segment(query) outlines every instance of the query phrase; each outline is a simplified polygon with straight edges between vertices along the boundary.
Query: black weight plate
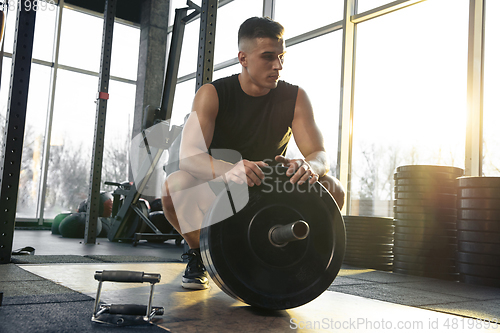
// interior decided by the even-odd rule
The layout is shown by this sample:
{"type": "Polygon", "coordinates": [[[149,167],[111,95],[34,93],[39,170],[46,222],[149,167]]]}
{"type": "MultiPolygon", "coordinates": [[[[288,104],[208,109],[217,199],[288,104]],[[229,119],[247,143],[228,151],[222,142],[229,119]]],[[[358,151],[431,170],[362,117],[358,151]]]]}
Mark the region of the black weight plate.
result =
{"type": "Polygon", "coordinates": [[[453,179],[434,179],[428,180],[430,179],[414,178],[407,178],[403,179],[397,179],[395,180],[395,184],[396,186],[417,185],[434,188],[434,187],[439,186],[450,187],[454,187],[456,183],[457,182],[453,179]]]}
{"type": "Polygon", "coordinates": [[[348,239],[347,242],[346,250],[352,251],[353,250],[359,251],[363,251],[366,253],[372,253],[370,252],[376,253],[390,251],[392,250],[393,244],[376,244],[374,243],[365,245],[360,242],[350,242],[348,239]]]}
{"type": "Polygon", "coordinates": [[[359,267],[370,268],[375,269],[386,270],[390,270],[390,267],[391,269],[393,264],[391,260],[391,262],[376,262],[368,260],[354,260],[350,261],[344,261],[344,264],[359,267]]]}
{"type": "Polygon", "coordinates": [[[386,271],[391,271],[393,266],[392,263],[383,263],[363,262],[347,262],[344,264],[348,265],[363,268],[379,270],[386,271]]]}
{"type": "Polygon", "coordinates": [[[500,247],[496,244],[471,242],[459,241],[458,244],[458,250],[461,252],[474,253],[494,255],[500,255],[500,247]]]}
{"type": "Polygon", "coordinates": [[[363,250],[349,249],[350,248],[346,249],[346,254],[348,254],[348,258],[363,258],[371,256],[384,256],[393,255],[392,251],[365,251],[363,250]]]}
{"type": "Polygon", "coordinates": [[[425,186],[419,185],[398,185],[394,186],[394,189],[396,193],[406,192],[415,193],[433,193],[452,194],[456,194],[457,191],[455,187],[449,186],[443,186],[439,185],[434,185],[425,186]]]}
{"type": "Polygon", "coordinates": [[[393,234],[394,230],[394,227],[386,228],[374,228],[362,227],[356,226],[358,227],[349,226],[351,227],[346,227],[346,232],[358,234],[363,235],[378,235],[380,236],[385,235],[389,235],[393,234]]]}
{"type": "Polygon", "coordinates": [[[414,179],[414,178],[430,180],[454,180],[458,177],[457,176],[451,173],[441,172],[432,172],[412,171],[399,171],[401,172],[396,172],[394,175],[394,179],[403,179],[407,178],[414,179]]]}
{"type": "Polygon", "coordinates": [[[364,254],[352,253],[348,253],[346,250],[345,258],[348,258],[352,260],[363,260],[368,259],[373,260],[388,261],[393,259],[395,255],[391,254],[384,254],[368,253],[364,254]]]}
{"type": "Polygon", "coordinates": [[[349,236],[347,236],[348,247],[349,246],[353,246],[366,248],[367,247],[372,248],[379,247],[381,248],[388,247],[392,246],[393,242],[393,238],[388,239],[385,237],[381,239],[378,240],[368,241],[365,239],[353,238],[349,238],[349,236]]]}
{"type": "Polygon", "coordinates": [[[396,273],[408,275],[412,275],[426,277],[435,278],[445,280],[456,281],[460,278],[458,273],[435,273],[431,271],[408,270],[393,267],[393,272],[396,273]]]}
{"type": "Polygon", "coordinates": [[[500,210],[480,210],[464,209],[460,209],[458,210],[457,211],[457,215],[458,219],[469,220],[480,220],[499,221],[500,223],[500,210]]]}
{"type": "Polygon", "coordinates": [[[347,261],[354,262],[360,262],[378,264],[392,264],[393,258],[394,257],[383,257],[371,256],[365,255],[367,256],[349,256],[345,258],[344,263],[347,263],[347,261]]]}
{"type": "Polygon", "coordinates": [[[380,251],[365,251],[354,248],[350,248],[348,252],[346,248],[346,256],[348,255],[356,257],[362,256],[361,257],[371,256],[376,257],[389,257],[393,255],[392,250],[393,246],[392,245],[388,248],[380,251]]]}
{"type": "MultiPolygon", "coordinates": [[[[271,191],[268,185],[248,188],[249,202],[235,214],[217,223],[218,209],[227,205],[227,195],[225,191],[219,195],[205,217],[200,236],[200,243],[203,261],[213,281],[230,296],[256,307],[276,310],[296,307],[304,304],[317,297],[329,287],[339,272],[344,257],[345,247],[345,232],[342,217],[334,200],[318,182],[312,188],[306,184],[293,186],[284,174],[284,168],[276,167],[266,171],[267,178],[263,181],[273,185],[271,191]],[[310,229],[308,237],[302,240],[291,242],[282,247],[275,247],[269,240],[269,230],[276,225],[284,225],[299,220],[305,220],[309,225],[310,229]]],[[[231,190],[231,196],[234,202],[239,202],[240,195],[245,196],[246,189],[239,191],[231,190]]]]}
{"type": "Polygon", "coordinates": [[[458,272],[465,274],[491,278],[496,278],[500,279],[500,267],[498,266],[479,265],[475,264],[470,264],[459,262],[458,261],[457,266],[458,272]]]}
{"type": "Polygon", "coordinates": [[[431,207],[454,208],[456,208],[456,195],[450,195],[443,198],[434,199],[396,199],[394,203],[395,206],[410,206],[431,207]]]}
{"type": "Polygon", "coordinates": [[[469,275],[464,274],[460,274],[460,282],[478,285],[494,287],[500,287],[500,278],[495,279],[493,278],[488,278],[469,275]]]}
{"type": "Polygon", "coordinates": [[[464,174],[464,170],[460,168],[456,167],[449,166],[433,165],[406,165],[404,166],[400,166],[397,168],[397,172],[416,172],[433,173],[437,172],[448,173],[461,176],[464,174]]]}
{"type": "Polygon", "coordinates": [[[394,237],[395,242],[398,241],[420,242],[427,243],[427,242],[432,243],[438,243],[443,242],[447,244],[456,244],[457,238],[455,237],[450,237],[433,235],[411,234],[405,234],[397,233],[394,237]]]}
{"type": "Polygon", "coordinates": [[[404,206],[396,205],[394,208],[394,212],[399,213],[415,213],[424,214],[447,215],[451,215],[456,216],[457,212],[457,210],[455,207],[451,208],[442,207],[438,206],[439,207],[419,206],[404,206]]]}
{"type": "Polygon", "coordinates": [[[500,267],[500,255],[490,255],[480,254],[461,252],[457,252],[457,261],[460,262],[472,264],[484,265],[495,266],[500,267]]]}
{"type": "Polygon", "coordinates": [[[420,264],[435,263],[439,263],[446,266],[453,266],[457,263],[456,262],[455,258],[447,257],[439,257],[435,256],[431,257],[425,257],[414,255],[409,255],[399,254],[399,253],[394,255],[394,260],[396,260],[400,262],[415,263],[420,264]]]}
{"type": "Polygon", "coordinates": [[[438,219],[417,220],[405,219],[395,219],[395,223],[396,227],[404,226],[405,227],[409,227],[432,228],[437,228],[445,230],[445,229],[452,230],[456,230],[456,225],[455,221],[451,222],[442,221],[438,219]]]}
{"type": "Polygon", "coordinates": [[[470,230],[490,232],[500,232],[500,221],[493,221],[473,220],[457,220],[457,229],[460,230],[470,230]]]}
{"type": "Polygon", "coordinates": [[[400,261],[396,258],[393,263],[393,267],[395,268],[407,270],[428,271],[439,273],[456,273],[457,271],[455,265],[451,265],[447,266],[439,262],[429,262],[422,264],[418,263],[404,262],[400,261]]]}
{"type": "Polygon", "coordinates": [[[346,252],[350,253],[352,255],[358,254],[362,255],[371,254],[381,255],[389,253],[391,253],[392,249],[392,245],[390,248],[367,248],[352,246],[346,248],[346,252]]]}
{"type": "Polygon", "coordinates": [[[427,221],[444,222],[455,223],[456,221],[457,216],[455,215],[447,215],[439,214],[425,213],[427,214],[419,213],[395,213],[395,220],[414,220],[427,221]]]}
{"type": "Polygon", "coordinates": [[[490,188],[485,187],[483,188],[458,188],[457,190],[457,194],[459,198],[483,198],[496,199],[500,199],[500,187],[488,187],[490,188]]]}
{"type": "Polygon", "coordinates": [[[349,247],[370,248],[374,249],[377,248],[382,248],[380,249],[389,248],[393,245],[392,239],[389,240],[385,242],[379,241],[381,242],[372,241],[374,242],[369,242],[363,239],[351,239],[347,236],[347,243],[349,247]]]}
{"type": "Polygon", "coordinates": [[[459,177],[461,178],[457,178],[457,186],[463,188],[468,188],[485,187],[489,188],[494,187],[500,188],[500,177],[459,177]]]}
{"type": "Polygon", "coordinates": [[[393,266],[392,263],[381,263],[363,262],[347,262],[344,264],[348,265],[363,268],[379,270],[386,271],[391,271],[393,266]]]}
{"type": "Polygon", "coordinates": [[[364,255],[351,255],[346,252],[346,256],[344,260],[344,264],[346,260],[353,261],[362,261],[366,262],[383,263],[391,263],[394,257],[393,255],[372,255],[368,254],[364,255]]]}
{"type": "Polygon", "coordinates": [[[392,218],[388,218],[384,223],[376,222],[367,222],[360,220],[353,220],[349,219],[348,221],[344,221],[345,225],[354,226],[359,226],[373,228],[387,228],[391,226],[392,224],[392,218]]]}
{"type": "Polygon", "coordinates": [[[348,230],[353,232],[366,233],[372,233],[387,234],[393,232],[394,227],[392,225],[390,226],[378,226],[358,225],[348,225],[350,226],[346,226],[346,230],[348,230]]]}
{"type": "Polygon", "coordinates": [[[394,246],[393,250],[395,257],[399,255],[417,256],[431,259],[436,257],[445,258],[449,258],[454,259],[456,255],[456,248],[452,248],[444,251],[442,250],[437,251],[431,248],[408,248],[404,247],[394,246]]]}
{"type": "Polygon", "coordinates": [[[375,239],[371,240],[366,238],[349,238],[349,235],[347,238],[347,242],[350,246],[354,246],[358,247],[359,246],[364,247],[368,246],[372,247],[379,246],[392,245],[393,243],[393,238],[389,238],[389,239],[384,237],[383,239],[375,239]]]}
{"type": "Polygon", "coordinates": [[[456,237],[457,235],[457,231],[453,229],[445,229],[438,227],[428,227],[426,228],[398,226],[395,229],[395,234],[399,234],[420,235],[424,236],[431,235],[441,236],[456,237]]]}
{"type": "Polygon", "coordinates": [[[381,217],[360,216],[357,216],[347,215],[342,217],[344,218],[344,223],[348,223],[352,222],[356,223],[377,224],[389,224],[392,220],[391,218],[381,217]]]}
{"type": "Polygon", "coordinates": [[[491,232],[473,231],[466,231],[462,230],[458,232],[458,240],[461,241],[473,242],[484,243],[491,243],[500,245],[500,233],[491,232]]]}
{"type": "Polygon", "coordinates": [[[435,251],[441,251],[456,250],[457,246],[456,244],[452,243],[426,242],[406,241],[402,241],[395,239],[394,244],[395,247],[412,248],[427,249],[431,249],[435,251]]]}
{"type": "Polygon", "coordinates": [[[358,227],[349,226],[351,227],[346,227],[346,232],[349,232],[354,234],[365,235],[379,235],[377,236],[389,235],[393,234],[394,231],[394,227],[386,228],[374,228],[364,227],[356,226],[358,227]]]}
{"type": "Polygon", "coordinates": [[[376,219],[372,221],[364,219],[359,219],[347,218],[344,222],[345,224],[354,225],[379,226],[378,227],[390,226],[392,223],[392,218],[386,218],[383,220],[376,219]]]}
{"type": "Polygon", "coordinates": [[[457,208],[462,209],[479,209],[496,210],[500,210],[500,199],[484,199],[462,198],[458,200],[457,201],[457,208]]]}
{"type": "Polygon", "coordinates": [[[391,230],[392,227],[393,229],[392,218],[391,220],[391,224],[383,225],[385,224],[368,224],[362,223],[364,224],[358,223],[354,223],[350,222],[345,224],[346,228],[348,228],[354,230],[379,230],[384,231],[391,230]]]}
{"type": "Polygon", "coordinates": [[[447,200],[452,200],[457,198],[456,193],[434,193],[414,192],[395,192],[394,196],[396,200],[401,199],[409,199],[411,200],[418,199],[436,201],[438,202],[442,200],[449,201],[447,200]]]}
{"type": "Polygon", "coordinates": [[[346,246],[346,250],[352,251],[353,250],[368,252],[374,252],[390,251],[394,245],[390,244],[364,244],[360,242],[356,243],[357,242],[350,242],[348,241],[346,246]]]}
{"type": "Polygon", "coordinates": [[[367,232],[369,231],[360,231],[346,230],[346,233],[349,238],[368,239],[373,239],[374,237],[379,240],[382,239],[390,239],[393,237],[394,233],[393,231],[383,233],[379,231],[367,232]]]}

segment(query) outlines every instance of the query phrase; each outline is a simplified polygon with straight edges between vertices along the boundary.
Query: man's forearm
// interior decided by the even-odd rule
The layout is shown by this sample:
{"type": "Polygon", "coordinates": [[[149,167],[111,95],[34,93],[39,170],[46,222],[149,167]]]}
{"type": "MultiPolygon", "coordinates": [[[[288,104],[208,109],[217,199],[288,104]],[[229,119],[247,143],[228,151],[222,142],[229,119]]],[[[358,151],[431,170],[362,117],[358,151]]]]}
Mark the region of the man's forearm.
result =
{"type": "Polygon", "coordinates": [[[179,167],[180,169],[189,173],[194,177],[201,180],[205,180],[209,181],[225,175],[225,174],[235,166],[230,163],[220,160],[214,158],[206,152],[200,152],[200,153],[185,158],[181,158],[179,162],[179,167]]]}
{"type": "Polygon", "coordinates": [[[321,177],[328,173],[329,169],[328,155],[327,155],[325,151],[316,151],[316,152],[309,154],[305,159],[309,164],[314,172],[320,176],[318,177],[321,177]]]}

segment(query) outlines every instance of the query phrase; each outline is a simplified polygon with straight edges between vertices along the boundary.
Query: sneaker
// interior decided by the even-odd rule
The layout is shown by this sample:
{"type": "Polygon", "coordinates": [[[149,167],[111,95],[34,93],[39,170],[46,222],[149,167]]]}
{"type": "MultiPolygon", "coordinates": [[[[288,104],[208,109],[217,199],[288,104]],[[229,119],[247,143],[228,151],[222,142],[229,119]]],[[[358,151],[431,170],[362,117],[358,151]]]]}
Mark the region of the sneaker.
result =
{"type": "Polygon", "coordinates": [[[208,289],[208,275],[204,266],[202,260],[199,247],[198,249],[191,249],[186,253],[183,254],[181,258],[184,259],[188,259],[188,263],[182,279],[182,287],[189,289],[208,289]]]}

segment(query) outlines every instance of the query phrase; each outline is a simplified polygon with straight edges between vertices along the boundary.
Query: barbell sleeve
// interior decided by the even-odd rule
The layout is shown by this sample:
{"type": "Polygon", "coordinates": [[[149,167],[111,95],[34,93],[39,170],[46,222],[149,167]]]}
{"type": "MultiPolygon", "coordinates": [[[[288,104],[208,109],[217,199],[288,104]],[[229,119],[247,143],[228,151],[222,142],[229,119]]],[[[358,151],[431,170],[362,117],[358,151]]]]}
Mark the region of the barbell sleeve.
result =
{"type": "Polygon", "coordinates": [[[300,220],[283,226],[276,226],[271,229],[269,233],[269,237],[271,242],[275,245],[280,246],[292,241],[295,241],[304,239],[308,236],[309,232],[309,225],[304,221],[300,220]]]}

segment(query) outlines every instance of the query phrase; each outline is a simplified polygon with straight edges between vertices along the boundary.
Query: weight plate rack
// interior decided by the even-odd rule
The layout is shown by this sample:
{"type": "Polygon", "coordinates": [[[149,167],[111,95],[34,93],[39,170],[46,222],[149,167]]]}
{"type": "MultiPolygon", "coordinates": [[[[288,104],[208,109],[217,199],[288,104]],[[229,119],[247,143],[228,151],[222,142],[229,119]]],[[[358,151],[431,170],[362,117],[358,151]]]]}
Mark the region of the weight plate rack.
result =
{"type": "Polygon", "coordinates": [[[398,167],[394,177],[395,181],[394,222],[395,227],[394,238],[394,255],[393,272],[404,274],[423,276],[455,281],[459,281],[456,264],[457,240],[458,235],[456,226],[457,214],[457,201],[456,178],[463,176],[464,170],[456,167],[432,165],[409,165],[398,167]]]}
{"type": "Polygon", "coordinates": [[[456,180],[458,189],[457,206],[457,237],[458,241],[457,266],[460,282],[496,287],[500,287],[500,177],[461,177],[456,180]]]}

